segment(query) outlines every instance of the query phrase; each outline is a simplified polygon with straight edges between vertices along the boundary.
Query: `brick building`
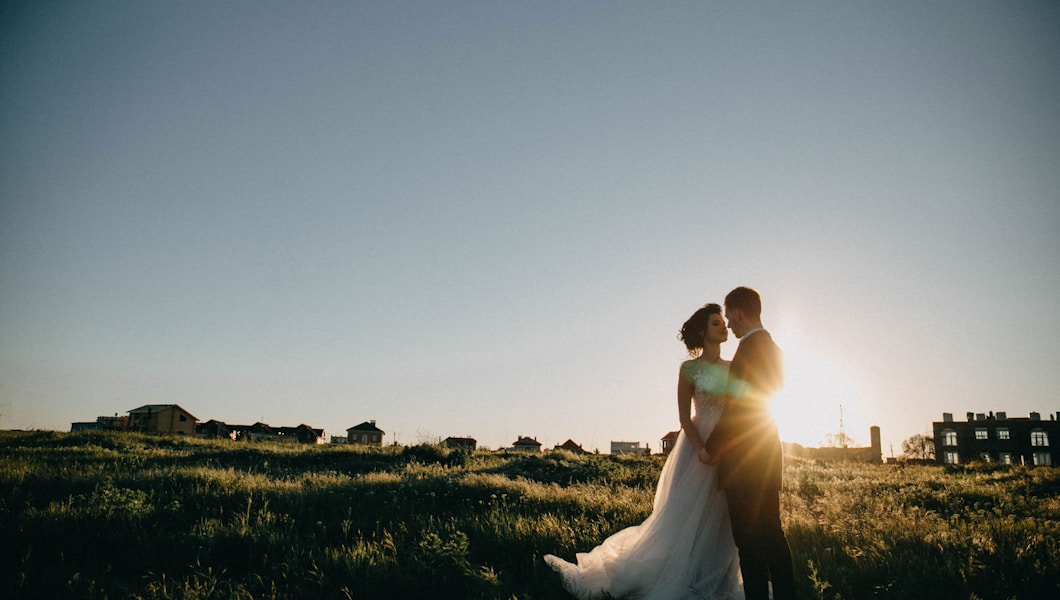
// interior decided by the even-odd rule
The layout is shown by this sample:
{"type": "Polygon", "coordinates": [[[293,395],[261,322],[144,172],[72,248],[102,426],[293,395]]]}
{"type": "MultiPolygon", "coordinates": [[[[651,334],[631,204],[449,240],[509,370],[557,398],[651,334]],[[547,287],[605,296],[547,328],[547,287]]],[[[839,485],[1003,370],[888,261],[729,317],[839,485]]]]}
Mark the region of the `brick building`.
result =
{"type": "Polygon", "coordinates": [[[940,464],[962,464],[978,461],[1033,465],[1060,465],[1060,451],[1057,446],[1060,436],[1060,421],[1056,420],[1059,413],[1050,414],[1048,420],[1042,420],[1040,413],[1033,412],[1027,417],[1008,417],[1006,412],[974,413],[968,412],[964,421],[954,420],[952,413],[944,413],[942,421],[933,423],[936,462],[940,464]]]}

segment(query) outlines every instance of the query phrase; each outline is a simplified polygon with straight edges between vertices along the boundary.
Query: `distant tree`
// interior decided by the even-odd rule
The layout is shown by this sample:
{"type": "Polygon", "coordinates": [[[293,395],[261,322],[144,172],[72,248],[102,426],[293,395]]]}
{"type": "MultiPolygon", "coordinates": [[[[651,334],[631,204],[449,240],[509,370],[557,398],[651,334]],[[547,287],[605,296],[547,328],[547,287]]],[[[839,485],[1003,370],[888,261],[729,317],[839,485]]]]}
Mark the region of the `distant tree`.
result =
{"type": "Polygon", "coordinates": [[[838,433],[828,433],[822,447],[844,448],[859,447],[858,443],[850,436],[842,431],[838,433]]]}
{"type": "Polygon", "coordinates": [[[906,458],[915,459],[934,459],[934,441],[932,437],[924,434],[916,434],[907,439],[902,442],[902,449],[906,458]]]}

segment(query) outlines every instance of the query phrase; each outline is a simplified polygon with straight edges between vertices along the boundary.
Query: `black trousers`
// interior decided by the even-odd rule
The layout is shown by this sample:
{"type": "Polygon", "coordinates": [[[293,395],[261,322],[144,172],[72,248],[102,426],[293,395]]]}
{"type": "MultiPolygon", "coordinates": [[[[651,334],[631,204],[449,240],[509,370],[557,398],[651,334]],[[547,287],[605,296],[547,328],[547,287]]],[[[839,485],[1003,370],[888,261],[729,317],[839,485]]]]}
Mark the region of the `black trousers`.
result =
{"type": "Polygon", "coordinates": [[[795,584],[791,553],[781,525],[779,506],[779,492],[756,489],[725,489],[732,525],[734,540],[738,549],[746,600],[768,600],[768,582],[772,579],[774,600],[795,600],[795,584]]]}

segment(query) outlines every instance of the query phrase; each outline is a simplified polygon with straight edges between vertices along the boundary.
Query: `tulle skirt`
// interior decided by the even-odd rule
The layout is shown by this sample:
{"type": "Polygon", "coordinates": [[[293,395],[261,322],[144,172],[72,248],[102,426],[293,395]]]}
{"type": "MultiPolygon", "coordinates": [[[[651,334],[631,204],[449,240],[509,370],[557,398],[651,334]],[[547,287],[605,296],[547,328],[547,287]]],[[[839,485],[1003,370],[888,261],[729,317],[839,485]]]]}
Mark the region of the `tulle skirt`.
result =
{"type": "Polygon", "coordinates": [[[597,600],[604,597],[649,600],[707,599],[716,600],[744,600],[737,550],[733,540],[725,495],[717,489],[717,467],[700,463],[685,435],[681,433],[663,467],[657,487],[652,513],[643,523],[618,531],[588,553],[577,553],[575,565],[552,555],[545,555],[544,560],[561,575],[564,587],[577,598],[597,600]]]}

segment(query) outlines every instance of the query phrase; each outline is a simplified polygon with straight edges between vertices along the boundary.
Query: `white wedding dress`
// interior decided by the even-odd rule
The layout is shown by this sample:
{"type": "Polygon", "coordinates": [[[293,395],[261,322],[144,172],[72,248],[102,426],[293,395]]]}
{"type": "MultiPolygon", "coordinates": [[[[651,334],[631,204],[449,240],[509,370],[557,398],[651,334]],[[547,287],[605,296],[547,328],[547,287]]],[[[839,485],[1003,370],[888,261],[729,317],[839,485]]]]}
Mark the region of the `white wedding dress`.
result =
{"type": "MultiPolygon", "coordinates": [[[[696,452],[682,431],[664,465],[658,483],[652,513],[643,523],[618,531],[588,553],[577,553],[576,565],[552,555],[545,555],[544,561],[561,575],[564,588],[579,599],[621,598],[643,600],[709,599],[714,600],[744,600],[737,550],[733,541],[725,496],[717,488],[717,468],[700,463],[696,452]]],[[[717,423],[722,409],[720,395],[727,382],[727,366],[688,361],[682,372],[694,383],[695,425],[705,440],[717,423]]]]}

